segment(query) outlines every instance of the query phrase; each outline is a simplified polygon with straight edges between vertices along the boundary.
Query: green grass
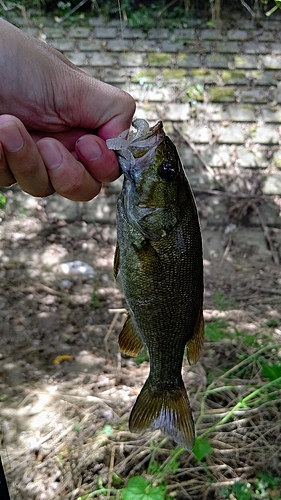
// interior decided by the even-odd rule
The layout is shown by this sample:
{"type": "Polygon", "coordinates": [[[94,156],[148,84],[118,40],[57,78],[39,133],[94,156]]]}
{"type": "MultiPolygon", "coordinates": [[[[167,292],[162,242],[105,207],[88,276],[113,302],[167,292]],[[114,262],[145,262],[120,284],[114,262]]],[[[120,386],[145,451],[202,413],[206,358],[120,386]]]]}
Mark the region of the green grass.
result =
{"type": "MultiPolygon", "coordinates": [[[[84,500],[95,497],[125,500],[162,500],[181,499],[181,491],[185,489],[193,500],[202,499],[207,490],[211,495],[204,497],[220,500],[281,500],[281,482],[274,457],[278,457],[281,414],[281,361],[279,353],[279,347],[273,340],[270,329],[280,325],[279,319],[260,326],[256,331],[249,333],[235,328],[225,319],[218,318],[206,324],[206,339],[204,351],[199,362],[202,368],[190,367],[192,371],[206,372],[206,381],[198,392],[196,387],[191,387],[190,399],[194,412],[197,434],[193,453],[178,447],[158,431],[135,436],[129,433],[123,423],[119,426],[119,430],[112,427],[110,433],[103,432],[104,445],[118,456],[116,449],[122,449],[123,457],[117,458],[111,474],[112,479],[109,487],[100,476],[96,489],[77,499],[84,500]]],[[[228,303],[222,295],[217,295],[216,300],[223,307],[228,303]]],[[[138,362],[147,358],[144,352],[138,362]]]]}

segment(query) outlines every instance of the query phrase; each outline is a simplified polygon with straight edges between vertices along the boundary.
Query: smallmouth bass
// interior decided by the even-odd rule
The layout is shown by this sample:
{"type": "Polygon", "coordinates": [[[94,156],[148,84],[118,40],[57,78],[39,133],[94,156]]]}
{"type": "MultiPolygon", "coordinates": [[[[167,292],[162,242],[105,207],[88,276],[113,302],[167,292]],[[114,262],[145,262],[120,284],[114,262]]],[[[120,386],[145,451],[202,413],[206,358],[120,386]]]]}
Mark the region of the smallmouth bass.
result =
{"type": "Polygon", "coordinates": [[[197,362],[204,338],[202,242],[197,210],[193,195],[175,146],[165,134],[161,121],[151,128],[147,122],[141,119],[132,121],[136,132],[126,131],[117,138],[107,140],[108,147],[116,151],[120,167],[124,175],[124,182],[117,204],[117,244],[114,261],[115,278],[120,271],[121,283],[129,310],[128,316],[118,340],[120,348],[127,355],[136,356],[145,344],[149,353],[150,373],[132,409],[129,421],[129,428],[133,432],[149,429],[159,429],[182,446],[192,449],[194,442],[194,423],[188,398],[181,374],[185,346],[189,363],[197,362]]]}

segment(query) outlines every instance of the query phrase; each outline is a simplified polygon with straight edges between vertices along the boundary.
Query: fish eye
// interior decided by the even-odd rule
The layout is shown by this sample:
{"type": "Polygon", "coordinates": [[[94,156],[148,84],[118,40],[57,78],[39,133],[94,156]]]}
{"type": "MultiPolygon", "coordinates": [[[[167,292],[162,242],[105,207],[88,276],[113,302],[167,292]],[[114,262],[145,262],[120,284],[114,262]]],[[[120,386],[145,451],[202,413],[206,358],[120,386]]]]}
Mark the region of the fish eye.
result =
{"type": "Polygon", "coordinates": [[[176,163],[172,163],[168,161],[164,161],[160,166],[158,170],[158,172],[160,176],[163,180],[169,181],[173,181],[177,176],[179,172],[178,166],[176,163]]]}

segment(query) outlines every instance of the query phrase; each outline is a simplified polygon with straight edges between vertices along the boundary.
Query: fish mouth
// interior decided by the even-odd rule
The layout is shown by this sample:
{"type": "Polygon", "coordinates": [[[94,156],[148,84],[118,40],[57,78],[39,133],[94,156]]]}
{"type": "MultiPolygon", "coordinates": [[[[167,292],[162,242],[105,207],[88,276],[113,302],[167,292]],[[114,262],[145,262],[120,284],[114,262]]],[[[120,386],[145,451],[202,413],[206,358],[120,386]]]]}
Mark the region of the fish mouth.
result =
{"type": "Polygon", "coordinates": [[[116,138],[106,140],[107,148],[115,150],[116,154],[117,154],[120,167],[125,176],[131,180],[133,179],[133,173],[138,170],[148,166],[154,161],[155,154],[155,150],[164,139],[165,135],[162,121],[157,122],[154,126],[150,127],[147,121],[143,119],[134,119],[132,125],[137,131],[132,131],[126,130],[116,138]]]}

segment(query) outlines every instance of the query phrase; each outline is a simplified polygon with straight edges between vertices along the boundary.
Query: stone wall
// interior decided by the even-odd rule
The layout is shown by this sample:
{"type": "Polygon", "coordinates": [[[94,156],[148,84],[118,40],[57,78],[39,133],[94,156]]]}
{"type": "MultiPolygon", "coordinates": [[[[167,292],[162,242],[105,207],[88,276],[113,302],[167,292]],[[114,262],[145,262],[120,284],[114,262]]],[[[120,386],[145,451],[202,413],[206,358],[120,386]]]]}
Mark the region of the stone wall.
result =
{"type": "MultiPolygon", "coordinates": [[[[281,119],[281,46],[280,23],[272,18],[262,22],[260,28],[256,28],[251,20],[239,21],[239,29],[225,26],[219,31],[193,21],[189,26],[172,31],[157,28],[144,33],[138,29],[121,28],[118,21],[105,25],[101,18],[93,18],[85,21],[82,26],[63,27],[50,19],[43,19],[39,27],[26,25],[22,19],[9,19],[23,29],[45,41],[65,54],[72,62],[91,75],[130,92],[137,101],[136,116],[147,119],[152,124],[161,118],[164,122],[166,131],[176,143],[189,178],[197,196],[201,216],[206,218],[209,224],[224,225],[237,220],[253,225],[260,224],[260,214],[268,225],[280,227],[281,161],[280,141],[281,119]]],[[[70,202],[55,196],[50,197],[46,203],[46,210],[50,216],[72,219],[77,217],[90,221],[113,221],[115,216],[115,200],[121,184],[120,179],[106,188],[98,198],[86,204],[70,202]]]]}

